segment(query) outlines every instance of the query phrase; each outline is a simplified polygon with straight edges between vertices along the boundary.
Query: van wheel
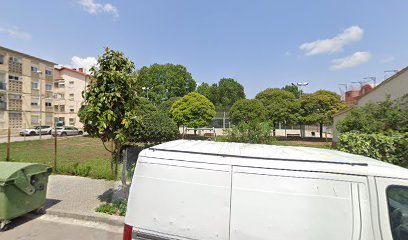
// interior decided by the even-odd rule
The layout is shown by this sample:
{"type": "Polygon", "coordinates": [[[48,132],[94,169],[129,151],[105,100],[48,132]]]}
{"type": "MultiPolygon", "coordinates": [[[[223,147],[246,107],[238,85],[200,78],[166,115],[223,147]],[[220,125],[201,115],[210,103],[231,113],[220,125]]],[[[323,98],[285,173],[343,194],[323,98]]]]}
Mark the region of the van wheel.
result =
{"type": "Polygon", "coordinates": [[[62,132],[61,135],[62,136],[67,136],[67,133],[66,132],[62,132]]]}

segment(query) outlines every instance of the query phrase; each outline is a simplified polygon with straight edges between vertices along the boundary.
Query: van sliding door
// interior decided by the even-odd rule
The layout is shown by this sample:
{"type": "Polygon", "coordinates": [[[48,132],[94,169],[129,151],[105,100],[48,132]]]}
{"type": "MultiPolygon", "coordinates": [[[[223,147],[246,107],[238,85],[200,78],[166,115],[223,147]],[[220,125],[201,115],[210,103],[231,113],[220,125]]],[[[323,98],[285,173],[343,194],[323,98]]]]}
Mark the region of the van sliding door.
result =
{"type": "Polygon", "coordinates": [[[231,182],[231,166],[225,166],[210,164],[188,162],[140,157],[137,164],[133,180],[128,211],[126,218],[127,223],[133,225],[140,232],[154,236],[161,236],[156,239],[189,239],[212,240],[229,240],[229,229],[231,182]]]}
{"type": "Polygon", "coordinates": [[[347,176],[335,174],[292,171],[239,167],[233,167],[230,240],[279,240],[283,239],[288,240],[354,240],[358,239],[373,240],[370,228],[370,220],[366,184],[366,178],[357,176],[347,176]],[[369,222],[363,222],[362,219],[368,219],[369,222]]]}

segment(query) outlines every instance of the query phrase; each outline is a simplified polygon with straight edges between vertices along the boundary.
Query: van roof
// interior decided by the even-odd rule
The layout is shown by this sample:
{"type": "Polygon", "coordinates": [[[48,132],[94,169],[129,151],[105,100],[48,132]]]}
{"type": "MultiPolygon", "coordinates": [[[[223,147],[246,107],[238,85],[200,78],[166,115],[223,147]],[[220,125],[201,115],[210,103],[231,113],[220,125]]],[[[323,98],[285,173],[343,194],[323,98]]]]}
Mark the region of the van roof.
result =
{"type": "Polygon", "coordinates": [[[157,155],[161,152],[166,156],[178,154],[199,154],[207,156],[194,158],[194,161],[210,163],[233,165],[242,165],[252,167],[269,167],[286,166],[290,169],[301,169],[309,167],[311,163],[315,163],[314,168],[322,167],[322,171],[336,172],[340,169],[346,173],[361,175],[369,175],[404,178],[408,178],[408,170],[385,162],[362,156],[334,150],[305,147],[283,146],[275,145],[253,144],[222,142],[189,140],[175,140],[149,148],[151,153],[143,153],[147,156],[157,155]],[[245,161],[231,160],[232,158],[239,159],[245,159],[245,161]],[[218,157],[216,163],[211,156],[218,157]],[[220,161],[219,156],[224,157],[220,161]]]}

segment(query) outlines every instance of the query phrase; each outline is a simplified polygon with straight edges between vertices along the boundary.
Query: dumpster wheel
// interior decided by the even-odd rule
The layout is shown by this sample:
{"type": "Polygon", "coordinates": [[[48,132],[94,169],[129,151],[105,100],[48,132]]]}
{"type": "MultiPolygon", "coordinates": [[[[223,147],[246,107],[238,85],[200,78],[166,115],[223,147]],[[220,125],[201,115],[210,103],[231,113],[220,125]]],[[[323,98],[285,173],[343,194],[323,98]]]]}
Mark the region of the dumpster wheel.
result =
{"type": "Polygon", "coordinates": [[[43,206],[39,208],[35,210],[34,209],[34,213],[38,215],[42,215],[46,213],[46,209],[45,206],[43,206]]]}
{"type": "Polygon", "coordinates": [[[0,221],[0,232],[6,230],[6,225],[11,222],[7,220],[2,220],[4,221],[0,221]]]}

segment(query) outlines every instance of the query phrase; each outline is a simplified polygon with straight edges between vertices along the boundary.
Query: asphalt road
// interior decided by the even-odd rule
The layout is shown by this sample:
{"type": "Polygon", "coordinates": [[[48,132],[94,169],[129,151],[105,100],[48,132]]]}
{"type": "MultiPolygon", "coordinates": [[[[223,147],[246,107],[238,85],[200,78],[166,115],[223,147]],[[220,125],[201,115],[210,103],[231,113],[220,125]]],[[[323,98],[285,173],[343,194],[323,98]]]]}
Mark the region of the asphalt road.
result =
{"type": "Polygon", "coordinates": [[[0,232],[0,240],[73,240],[71,239],[78,240],[119,240],[123,239],[121,228],[111,226],[102,224],[76,220],[63,218],[53,217],[45,215],[37,218],[19,218],[15,220],[8,226],[8,230],[4,232],[0,232]]]}

